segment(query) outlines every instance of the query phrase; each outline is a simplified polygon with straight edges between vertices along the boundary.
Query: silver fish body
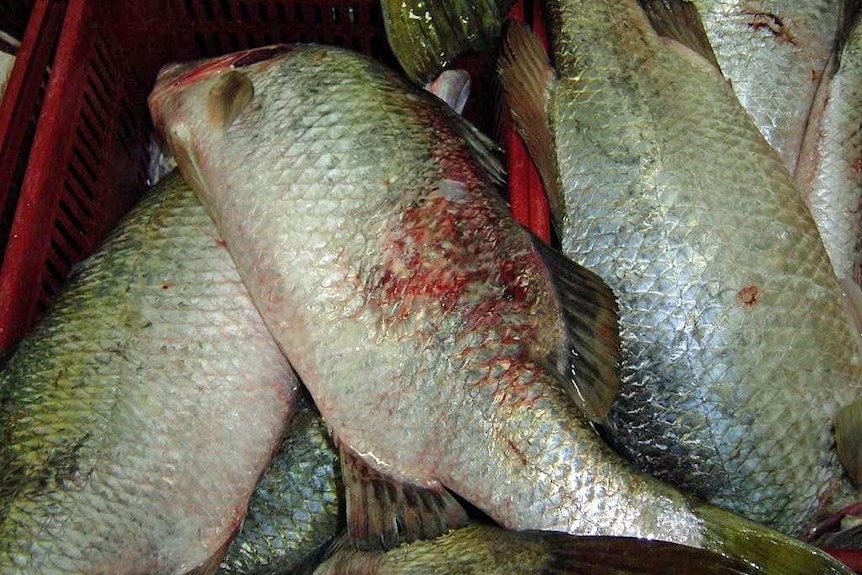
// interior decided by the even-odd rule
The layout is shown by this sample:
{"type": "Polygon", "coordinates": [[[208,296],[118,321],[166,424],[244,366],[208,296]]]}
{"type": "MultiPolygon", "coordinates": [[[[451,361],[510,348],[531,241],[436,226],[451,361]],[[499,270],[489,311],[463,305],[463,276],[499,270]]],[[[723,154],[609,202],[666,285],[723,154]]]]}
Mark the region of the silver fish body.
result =
{"type": "Polygon", "coordinates": [[[6,574],[182,574],[217,561],[238,526],[257,479],[269,461],[291,408],[298,381],[261,321],[212,222],[176,171],[146,196],[97,253],[78,265],[66,288],[0,373],[0,572],[6,574]]]}
{"type": "Polygon", "coordinates": [[[729,80],[740,102],[750,114],[763,135],[778,153],[791,173],[795,170],[814,97],[834,50],[843,12],[843,0],[693,0],[699,11],[707,34],[725,77],[729,80]]]}
{"type": "MultiPolygon", "coordinates": [[[[163,70],[149,100],[154,119],[226,239],[250,293],[332,429],[346,469],[345,458],[362,463],[365,482],[379,481],[362,494],[389,502],[431,493],[425,500],[450,512],[443,488],[450,489],[508,528],[641,536],[712,548],[797,572],[842,572],[840,567],[798,542],[714,508],[707,508],[626,465],[597,435],[560,376],[565,289],[555,293],[544,250],[512,218],[500,196],[492,160],[475,132],[443,104],[372,61],[336,48],[297,45],[266,48],[163,70]]],[[[556,255],[556,263],[581,285],[580,299],[565,308],[580,327],[578,380],[615,359],[615,316],[600,297],[607,288],[591,274],[556,255]]],[[[365,515],[381,512],[348,492],[348,524],[360,530],[365,515]],[[354,519],[351,501],[362,509],[354,519]]],[[[384,530],[394,523],[409,533],[409,519],[422,511],[409,504],[404,519],[376,518],[384,530]]],[[[361,482],[346,479],[349,492],[361,482]]]]}
{"type": "Polygon", "coordinates": [[[837,276],[843,279],[851,279],[862,286],[862,215],[859,210],[862,199],[862,25],[857,22],[851,31],[840,53],[835,55],[817,94],[795,177],[811,211],[837,276]]]}
{"type": "Polygon", "coordinates": [[[305,559],[335,537],[342,528],[344,497],[337,452],[332,444],[327,427],[309,400],[301,396],[286,430],[282,444],[254,491],[241,527],[232,541],[222,562],[218,575],[259,575],[294,572],[305,559]]]}
{"type": "MultiPolygon", "coordinates": [[[[552,3],[553,70],[541,106],[549,124],[551,168],[545,167],[547,188],[559,190],[566,211],[559,228],[564,253],[602,276],[619,296],[624,386],[604,428],[605,436],[637,466],[711,502],[790,534],[805,533],[834,498],[854,492],[833,448],[833,415],[859,395],[862,372],[849,315],[814,223],[786,168],[758,131],[719,72],[706,59],[680,43],[657,35],[637,2],[584,2],[569,0],[552,3]]],[[[503,78],[518,107],[518,76],[509,72],[503,78]]],[[[507,59],[508,70],[518,70],[520,53],[507,59]]],[[[539,140],[521,125],[534,149],[539,140]]]]}

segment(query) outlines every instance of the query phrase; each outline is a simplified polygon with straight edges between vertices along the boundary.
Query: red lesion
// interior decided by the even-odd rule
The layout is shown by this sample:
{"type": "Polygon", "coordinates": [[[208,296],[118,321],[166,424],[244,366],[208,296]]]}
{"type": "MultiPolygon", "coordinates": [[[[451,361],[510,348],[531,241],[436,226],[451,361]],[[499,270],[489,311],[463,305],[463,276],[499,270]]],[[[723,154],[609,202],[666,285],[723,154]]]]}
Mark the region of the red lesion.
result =
{"type": "Polygon", "coordinates": [[[743,288],[737,292],[737,296],[744,305],[750,307],[756,304],[760,295],[760,289],[756,286],[752,285],[743,288]]]}
{"type": "Polygon", "coordinates": [[[751,19],[747,23],[750,28],[757,30],[764,30],[770,33],[780,42],[786,42],[794,46],[798,44],[797,39],[791,34],[785,21],[777,14],[770,12],[753,9],[749,9],[742,12],[751,19]]]}

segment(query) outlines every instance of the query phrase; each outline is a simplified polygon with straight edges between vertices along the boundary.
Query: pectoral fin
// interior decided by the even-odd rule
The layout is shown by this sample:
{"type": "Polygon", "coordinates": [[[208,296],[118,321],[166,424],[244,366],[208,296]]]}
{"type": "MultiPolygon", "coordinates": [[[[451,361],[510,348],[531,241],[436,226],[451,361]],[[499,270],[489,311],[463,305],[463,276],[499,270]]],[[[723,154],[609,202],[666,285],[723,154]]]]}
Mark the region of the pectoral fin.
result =
{"type": "Polygon", "coordinates": [[[857,486],[862,484],[862,398],[858,398],[854,402],[840,410],[836,416],[834,421],[836,448],[839,458],[848,474],[857,486]]]}
{"type": "Polygon", "coordinates": [[[548,270],[557,300],[563,315],[564,339],[562,351],[556,359],[557,366],[567,382],[572,383],[567,389],[589,420],[598,421],[606,416],[619,391],[620,383],[618,371],[620,348],[618,308],[616,298],[611,289],[600,277],[534,237],[533,241],[548,270]]]}
{"type": "Polygon", "coordinates": [[[709,61],[720,72],[720,66],[706,33],[698,11],[694,3],[689,0],[639,0],[639,4],[646,14],[655,31],[661,36],[672,39],[688,47],[709,61]]]}
{"type": "Polygon", "coordinates": [[[558,233],[565,216],[565,209],[562,192],[557,177],[558,171],[547,109],[550,90],[556,79],[556,74],[538,37],[526,26],[517,22],[511,22],[506,34],[499,66],[499,72],[506,100],[511,110],[516,130],[523,139],[539,172],[548,201],[554,226],[558,233]]]}
{"type": "Polygon", "coordinates": [[[394,548],[401,544],[423,539],[432,539],[453,528],[465,525],[468,521],[466,511],[440,483],[419,486],[398,481],[373,468],[350,449],[340,446],[343,482],[345,486],[347,519],[349,537],[355,547],[362,550],[386,550],[394,548]]]}
{"type": "Polygon", "coordinates": [[[246,74],[235,70],[231,70],[221,75],[217,83],[212,87],[208,96],[208,110],[211,121],[222,129],[227,129],[252,100],[254,95],[254,90],[252,82],[246,74]]]}

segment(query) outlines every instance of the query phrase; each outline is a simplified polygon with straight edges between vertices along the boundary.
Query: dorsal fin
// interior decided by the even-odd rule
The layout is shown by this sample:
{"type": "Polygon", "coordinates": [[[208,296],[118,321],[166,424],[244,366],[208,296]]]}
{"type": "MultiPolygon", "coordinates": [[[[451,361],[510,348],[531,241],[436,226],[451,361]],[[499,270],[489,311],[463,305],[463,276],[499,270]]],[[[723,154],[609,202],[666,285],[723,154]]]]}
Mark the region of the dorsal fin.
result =
{"type": "Polygon", "coordinates": [[[506,100],[511,110],[516,130],[523,139],[540,175],[548,201],[555,230],[559,233],[565,217],[565,209],[562,191],[558,183],[556,158],[547,111],[550,90],[556,79],[556,74],[538,37],[526,26],[518,22],[511,22],[506,33],[502,54],[499,65],[499,72],[506,100]]]}
{"type": "Polygon", "coordinates": [[[720,66],[707,35],[698,11],[694,3],[689,0],[639,0],[640,5],[646,14],[654,30],[661,36],[672,39],[688,47],[706,59],[720,72],[720,66]]]}

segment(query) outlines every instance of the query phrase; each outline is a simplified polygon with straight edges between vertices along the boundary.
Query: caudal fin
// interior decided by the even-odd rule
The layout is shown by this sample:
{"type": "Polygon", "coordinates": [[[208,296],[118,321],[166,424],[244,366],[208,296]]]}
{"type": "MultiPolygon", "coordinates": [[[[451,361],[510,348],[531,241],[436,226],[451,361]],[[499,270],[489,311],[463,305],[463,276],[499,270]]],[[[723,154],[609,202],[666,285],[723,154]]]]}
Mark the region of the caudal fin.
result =
{"type": "Polygon", "coordinates": [[[729,512],[707,504],[695,504],[693,510],[703,522],[705,535],[704,547],[741,559],[761,569],[765,574],[798,575],[853,575],[853,571],[823,551],[801,541],[729,512]]]}

